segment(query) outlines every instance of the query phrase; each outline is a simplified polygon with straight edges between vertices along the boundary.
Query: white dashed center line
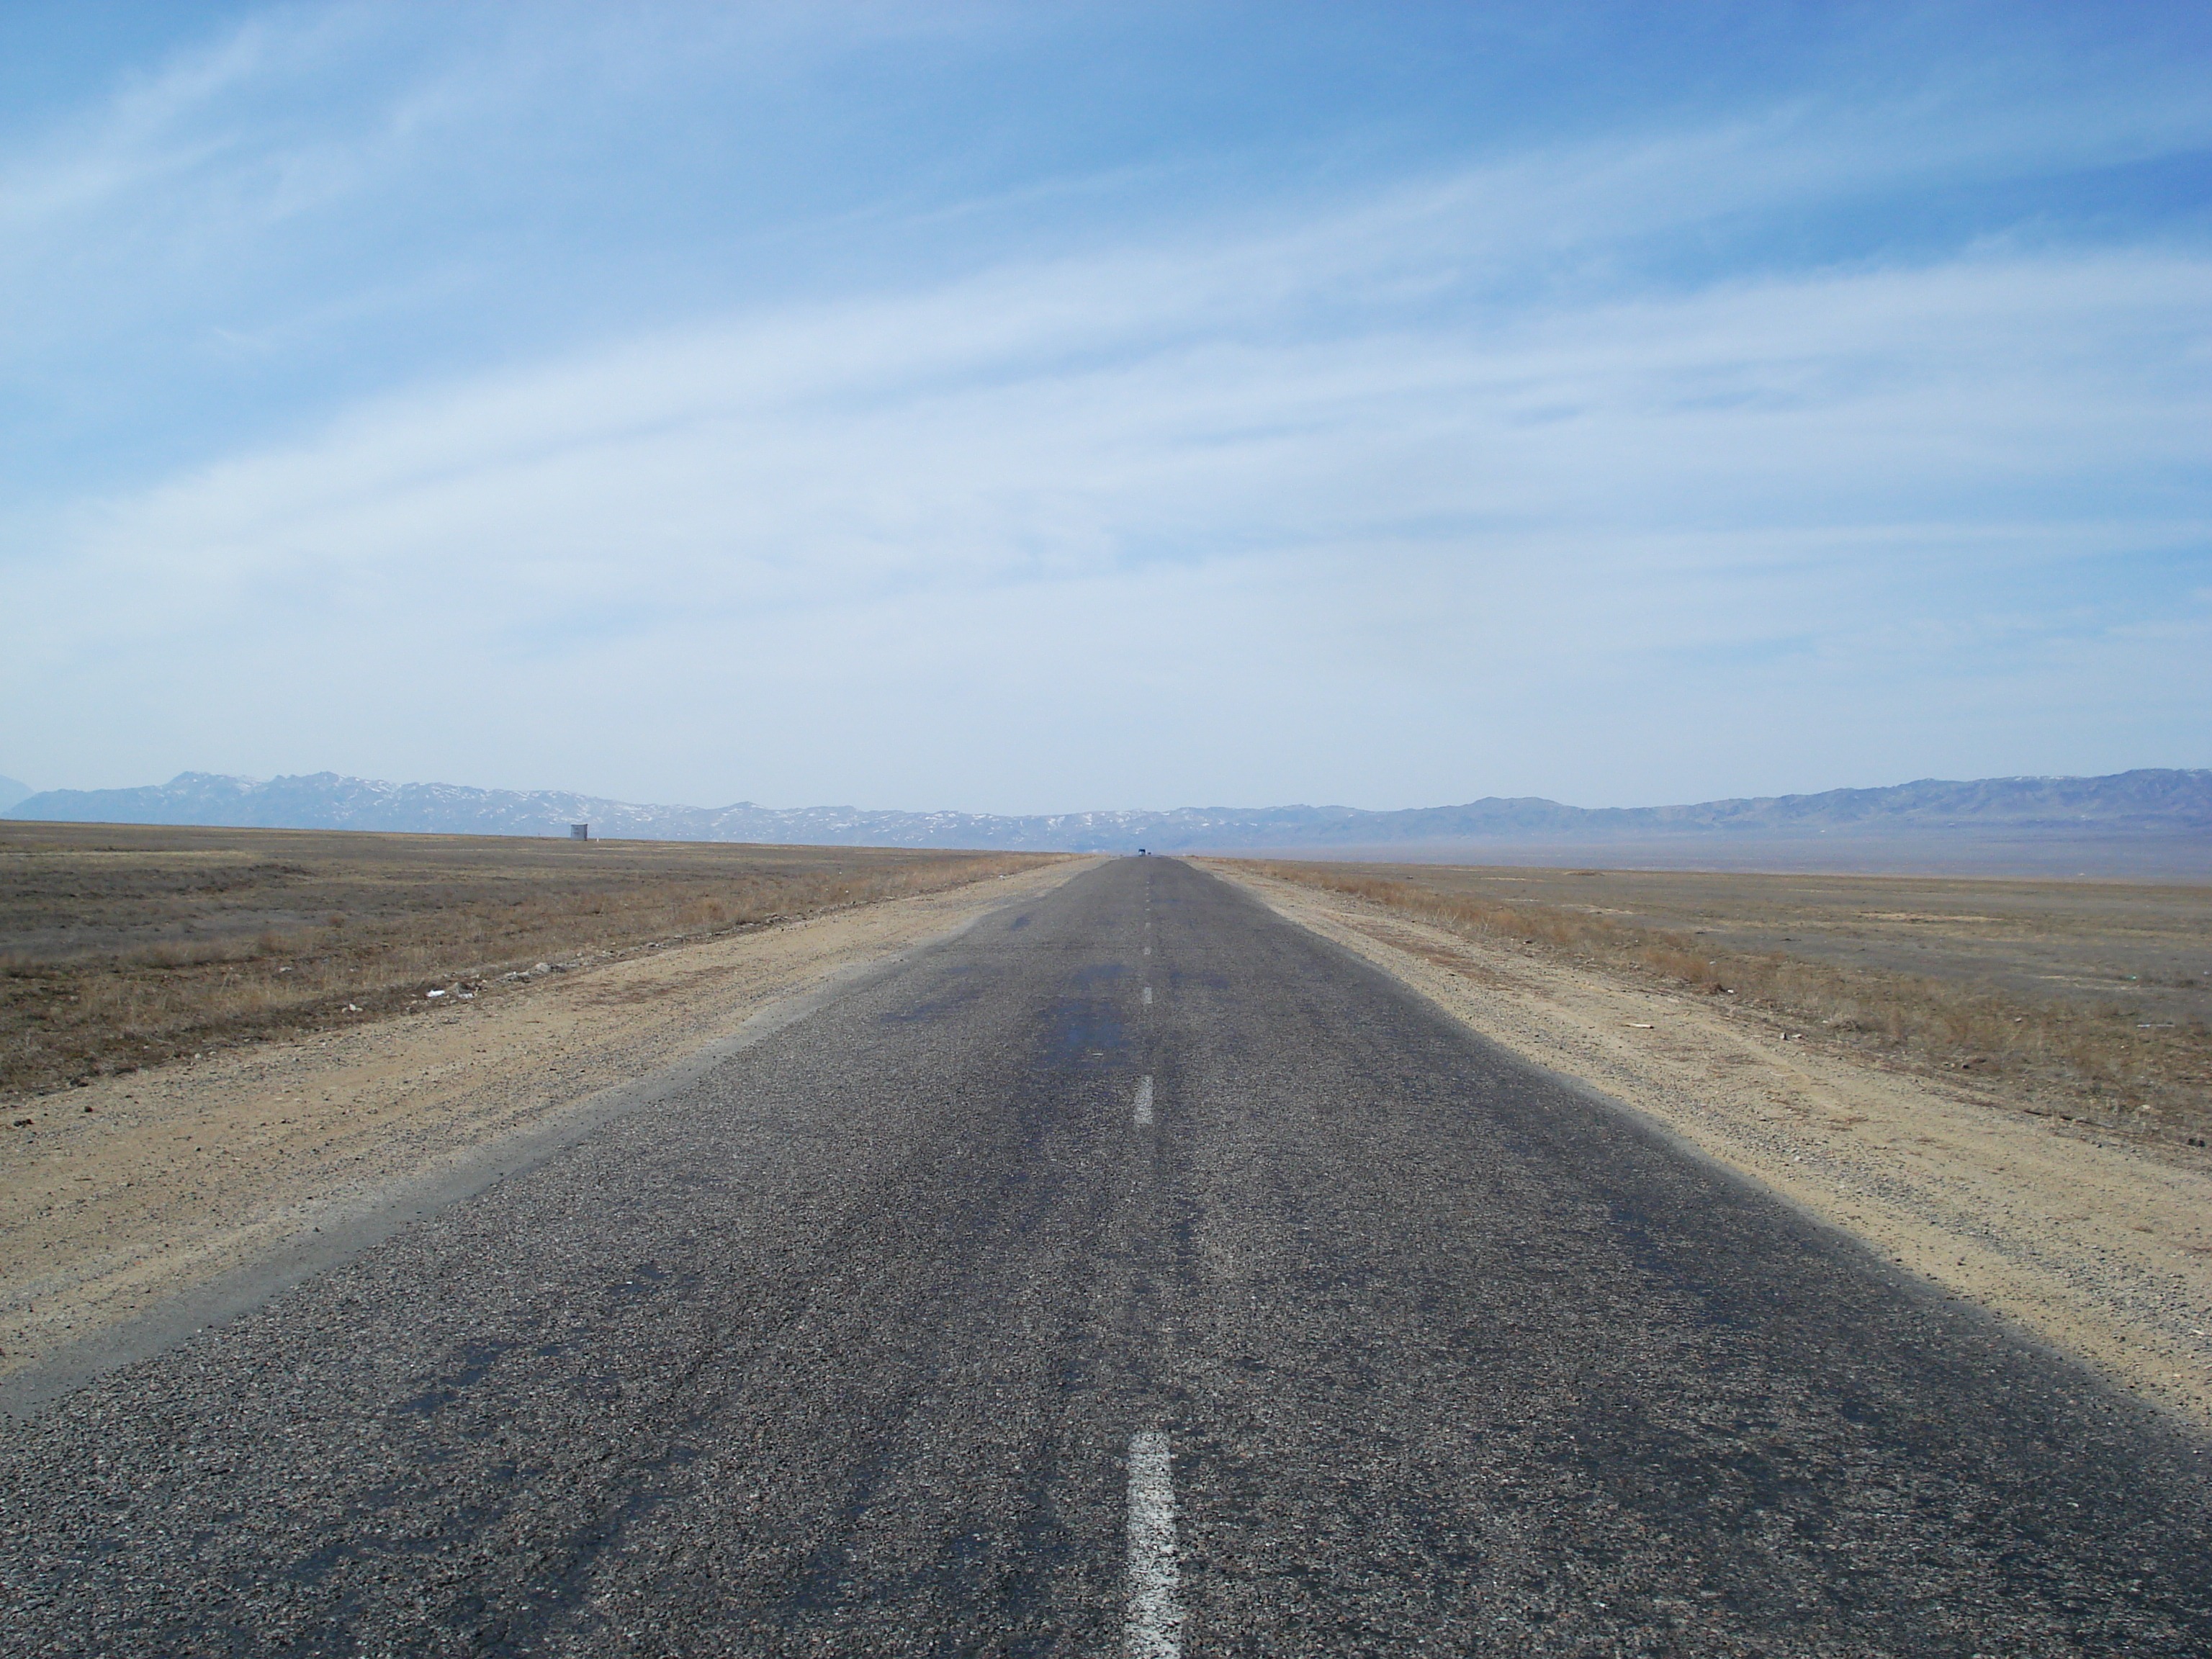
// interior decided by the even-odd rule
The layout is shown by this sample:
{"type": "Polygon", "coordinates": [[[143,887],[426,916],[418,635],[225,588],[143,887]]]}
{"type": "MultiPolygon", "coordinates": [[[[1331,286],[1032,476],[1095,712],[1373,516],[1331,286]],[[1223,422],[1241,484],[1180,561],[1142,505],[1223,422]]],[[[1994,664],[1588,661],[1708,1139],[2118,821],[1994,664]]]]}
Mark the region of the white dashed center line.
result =
{"type": "Polygon", "coordinates": [[[1148,1074],[1143,1078],[1137,1090],[1133,1102],[1133,1120],[1136,1127],[1148,1127],[1153,1122],[1153,1100],[1154,1091],[1152,1077],[1148,1074]]]}
{"type": "Polygon", "coordinates": [[[1141,999],[1143,1006],[1149,1007],[1152,1005],[1153,1000],[1152,988],[1147,985],[1143,988],[1141,999]]]}
{"type": "Polygon", "coordinates": [[[1179,1659],[1182,1620],[1170,1449],[1165,1434],[1146,1431],[1132,1437],[1128,1458],[1128,1577],[1124,1651],[1133,1659],[1179,1659]]]}
{"type": "Polygon", "coordinates": [[[1152,947],[1148,944],[1143,947],[1143,954],[1148,957],[1152,954],[1152,947]]]}

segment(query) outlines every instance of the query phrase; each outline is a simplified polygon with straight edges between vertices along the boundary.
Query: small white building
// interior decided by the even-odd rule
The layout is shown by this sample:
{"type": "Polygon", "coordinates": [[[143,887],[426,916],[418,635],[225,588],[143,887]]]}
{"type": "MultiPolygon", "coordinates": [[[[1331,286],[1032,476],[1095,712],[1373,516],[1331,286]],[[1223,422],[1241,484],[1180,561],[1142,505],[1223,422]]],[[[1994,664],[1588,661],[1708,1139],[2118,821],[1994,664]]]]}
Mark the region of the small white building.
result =
{"type": "Polygon", "coordinates": [[[574,823],[569,827],[571,839],[578,841],[588,841],[590,837],[590,826],[588,823],[574,823]]]}

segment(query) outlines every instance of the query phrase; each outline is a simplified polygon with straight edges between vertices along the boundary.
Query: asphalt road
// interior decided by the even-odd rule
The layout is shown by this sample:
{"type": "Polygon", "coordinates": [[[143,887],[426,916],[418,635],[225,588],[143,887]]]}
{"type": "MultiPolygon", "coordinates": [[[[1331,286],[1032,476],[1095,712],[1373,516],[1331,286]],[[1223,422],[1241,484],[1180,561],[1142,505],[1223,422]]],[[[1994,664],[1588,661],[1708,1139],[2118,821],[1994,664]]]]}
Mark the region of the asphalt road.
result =
{"type": "Polygon", "coordinates": [[[2212,1544],[2201,1442],[1632,1120],[1482,1043],[1378,975],[1187,865],[1158,859],[1111,861],[797,1023],[541,1164],[416,1224],[259,1310],[83,1389],[4,1435],[0,1649],[9,1653],[1164,1654],[2202,1655],[2212,1651],[2212,1544]]]}

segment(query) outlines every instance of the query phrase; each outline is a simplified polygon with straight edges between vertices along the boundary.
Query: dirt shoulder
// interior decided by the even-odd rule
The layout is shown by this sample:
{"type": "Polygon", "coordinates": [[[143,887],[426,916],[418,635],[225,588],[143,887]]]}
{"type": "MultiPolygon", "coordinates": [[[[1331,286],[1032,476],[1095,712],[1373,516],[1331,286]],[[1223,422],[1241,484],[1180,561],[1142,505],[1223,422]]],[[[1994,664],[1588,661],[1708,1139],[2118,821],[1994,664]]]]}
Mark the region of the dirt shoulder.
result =
{"type": "Polygon", "coordinates": [[[1281,915],[1353,951],[1486,1038],[1640,1111],[1702,1150],[1966,1300],[1979,1304],[2081,1358],[2128,1390],[2203,1424],[2212,1424],[2212,1163],[2203,1155],[2129,1144],[2020,1111],[1973,1089],[1898,1073],[1813,1042],[1785,1040],[1781,1026],[1500,944],[1479,943],[1348,895],[1323,892],[1207,860],[1206,866],[1252,891],[1281,915]]]}
{"type": "Polygon", "coordinates": [[[580,1120],[605,1092],[708,1051],[746,1023],[959,927],[993,908],[1046,892],[1095,862],[1077,860],[956,889],[877,903],[679,948],[641,951],[467,1002],[448,995],[428,1011],[295,1042],[274,1042],[94,1082],[39,1101],[37,1121],[0,1141],[0,1378],[16,1374],[337,1224],[395,1190],[432,1188],[441,1175],[580,1120]]]}

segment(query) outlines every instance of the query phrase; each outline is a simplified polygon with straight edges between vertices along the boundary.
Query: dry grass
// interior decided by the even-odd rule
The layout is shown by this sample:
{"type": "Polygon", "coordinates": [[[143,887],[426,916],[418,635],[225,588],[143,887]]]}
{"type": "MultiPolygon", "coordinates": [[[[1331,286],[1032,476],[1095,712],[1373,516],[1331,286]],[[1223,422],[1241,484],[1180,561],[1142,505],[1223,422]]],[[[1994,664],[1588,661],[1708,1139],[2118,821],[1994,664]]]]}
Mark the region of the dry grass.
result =
{"type": "Polygon", "coordinates": [[[1041,855],[644,842],[574,843],[512,838],[0,823],[0,1090],[42,1091],[215,1048],[425,1007],[428,990],[496,995],[508,975],[568,969],[608,953],[660,948],[775,922],[993,878],[1050,861],[1041,855]]]}
{"type": "MultiPolygon", "coordinates": [[[[1477,872],[1400,866],[1385,873],[1343,866],[1238,860],[1256,872],[1361,898],[1476,940],[1553,954],[1599,969],[1657,981],[1670,990],[1714,997],[1782,1027],[1923,1073],[1971,1073],[1978,1086],[2035,1109],[2202,1145],[2212,1133],[2212,1036],[2202,1019],[2145,1022],[2143,1007],[2073,995],[2034,996],[1978,980],[1825,960],[1795,951],[1727,949],[1698,932],[1662,927],[1587,905],[1530,902],[1483,891],[1477,872]]],[[[1820,927],[1777,902],[1778,878],[1711,877],[1702,903],[1760,880],[1774,884],[1758,895],[1763,931],[1820,927]]],[[[2110,889],[2086,887],[2078,906],[2079,953],[2109,955],[2110,938],[2097,932],[2099,915],[2111,908],[2110,889]]],[[[1939,924],[1946,919],[1895,902],[1856,914],[1878,923],[1939,924]]],[[[1568,872],[1524,872],[1489,879],[1534,886],[1568,872]]],[[[2045,914],[2063,908],[2065,884],[2041,884],[2045,914]]],[[[1857,903],[1880,906],[1881,878],[1862,878],[1857,903]]],[[[2203,978],[2172,977],[2170,985],[2199,990],[2203,978]]],[[[1966,915],[1960,922],[1997,923],[2002,916],[1966,915]]],[[[1755,908],[1739,896],[1736,911],[1755,908]]]]}

